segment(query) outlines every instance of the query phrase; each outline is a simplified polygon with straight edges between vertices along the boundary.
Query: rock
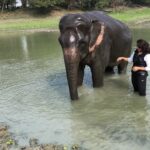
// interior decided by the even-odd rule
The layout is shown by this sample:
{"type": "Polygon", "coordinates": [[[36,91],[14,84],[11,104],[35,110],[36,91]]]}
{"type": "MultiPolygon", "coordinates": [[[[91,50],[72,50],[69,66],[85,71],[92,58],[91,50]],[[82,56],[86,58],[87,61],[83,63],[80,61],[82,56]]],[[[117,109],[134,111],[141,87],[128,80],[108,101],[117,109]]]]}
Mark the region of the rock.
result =
{"type": "Polygon", "coordinates": [[[34,147],[38,145],[38,139],[30,139],[29,142],[30,146],[33,147],[34,147]]]}
{"type": "Polygon", "coordinates": [[[16,145],[16,141],[14,140],[13,139],[11,134],[10,133],[9,131],[8,133],[8,126],[3,123],[0,123],[0,150],[9,150],[12,146],[16,145]]]}
{"type": "Polygon", "coordinates": [[[14,140],[12,134],[8,131],[9,127],[6,125],[2,123],[0,123],[0,150],[80,150],[80,147],[76,144],[73,145],[70,149],[65,145],[49,144],[39,144],[39,140],[34,138],[29,140],[29,146],[20,147],[17,143],[18,142],[14,140]]]}

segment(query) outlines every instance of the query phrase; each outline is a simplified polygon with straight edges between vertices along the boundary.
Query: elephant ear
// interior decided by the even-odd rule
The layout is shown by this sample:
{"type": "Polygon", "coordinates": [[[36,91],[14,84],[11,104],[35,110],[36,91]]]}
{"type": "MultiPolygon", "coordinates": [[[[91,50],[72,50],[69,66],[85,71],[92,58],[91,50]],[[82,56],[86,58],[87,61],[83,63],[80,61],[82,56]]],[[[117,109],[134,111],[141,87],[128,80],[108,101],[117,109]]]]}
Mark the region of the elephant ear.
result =
{"type": "Polygon", "coordinates": [[[78,24],[76,27],[76,31],[78,36],[79,42],[82,42],[83,41],[88,43],[89,42],[89,38],[87,37],[89,37],[88,34],[89,30],[89,26],[88,26],[85,24],[78,24]]]}
{"type": "Polygon", "coordinates": [[[78,39],[78,43],[77,41],[78,45],[78,48],[80,52],[82,58],[84,58],[89,52],[88,48],[89,50],[89,43],[90,39],[89,35],[90,27],[85,24],[78,24],[76,27],[76,31],[78,39]]]}
{"type": "Polygon", "coordinates": [[[93,52],[96,48],[99,44],[100,45],[103,39],[104,34],[105,30],[104,31],[105,27],[104,23],[97,20],[93,20],[91,23],[90,34],[90,39],[89,48],[89,52],[93,52]]]}

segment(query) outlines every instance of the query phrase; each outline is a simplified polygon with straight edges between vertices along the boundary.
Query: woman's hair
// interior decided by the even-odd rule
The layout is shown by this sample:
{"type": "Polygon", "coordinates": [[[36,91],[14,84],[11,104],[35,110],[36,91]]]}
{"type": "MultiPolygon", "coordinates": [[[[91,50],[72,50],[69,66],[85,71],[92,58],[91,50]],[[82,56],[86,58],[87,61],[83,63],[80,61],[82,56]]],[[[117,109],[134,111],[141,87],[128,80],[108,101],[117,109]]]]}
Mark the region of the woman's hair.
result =
{"type": "Polygon", "coordinates": [[[137,47],[141,49],[143,53],[148,54],[146,53],[150,53],[150,47],[148,42],[142,39],[138,39],[137,42],[137,47]]]}

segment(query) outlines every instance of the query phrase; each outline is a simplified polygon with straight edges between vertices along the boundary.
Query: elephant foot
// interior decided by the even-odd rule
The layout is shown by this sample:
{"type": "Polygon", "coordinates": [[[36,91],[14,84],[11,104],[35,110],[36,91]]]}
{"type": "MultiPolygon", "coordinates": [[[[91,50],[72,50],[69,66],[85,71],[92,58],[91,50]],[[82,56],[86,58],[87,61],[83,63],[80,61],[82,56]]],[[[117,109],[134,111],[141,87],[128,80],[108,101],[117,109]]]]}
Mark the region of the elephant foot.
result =
{"type": "Polygon", "coordinates": [[[83,82],[84,81],[78,81],[78,87],[82,86],[83,82]]]}
{"type": "Polygon", "coordinates": [[[78,87],[81,87],[82,85],[83,84],[78,84],[78,87]]]}
{"type": "Polygon", "coordinates": [[[121,63],[123,64],[119,64],[118,67],[118,74],[125,74],[126,72],[127,67],[127,63],[121,63]]]}
{"type": "Polygon", "coordinates": [[[93,83],[93,88],[98,88],[103,86],[103,82],[96,82],[98,83],[93,83]]]}
{"type": "Polygon", "coordinates": [[[109,66],[107,68],[106,66],[105,73],[110,74],[114,74],[115,72],[114,73],[114,68],[109,66]]]}
{"type": "Polygon", "coordinates": [[[122,68],[124,69],[118,69],[118,74],[125,74],[126,72],[126,68],[122,68]]]}
{"type": "Polygon", "coordinates": [[[73,100],[78,100],[79,99],[78,94],[76,95],[70,95],[72,101],[73,100]]]}
{"type": "Polygon", "coordinates": [[[76,97],[71,97],[71,100],[78,100],[79,99],[78,96],[76,97]]]}

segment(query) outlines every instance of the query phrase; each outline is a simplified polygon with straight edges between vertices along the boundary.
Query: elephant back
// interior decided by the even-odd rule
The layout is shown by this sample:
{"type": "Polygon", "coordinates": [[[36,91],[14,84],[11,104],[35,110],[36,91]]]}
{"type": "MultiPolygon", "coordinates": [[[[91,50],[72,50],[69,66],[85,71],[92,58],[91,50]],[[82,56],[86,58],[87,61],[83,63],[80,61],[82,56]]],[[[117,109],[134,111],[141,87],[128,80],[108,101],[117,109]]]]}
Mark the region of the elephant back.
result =
{"type": "Polygon", "coordinates": [[[122,56],[128,57],[129,56],[131,52],[132,36],[131,32],[127,25],[120,21],[109,16],[105,13],[101,11],[90,11],[92,12],[88,12],[84,13],[85,16],[91,20],[98,20],[99,22],[103,22],[106,27],[107,32],[108,36],[111,41],[110,58],[110,62],[108,62],[112,65],[115,65],[117,57],[122,56]]]}

